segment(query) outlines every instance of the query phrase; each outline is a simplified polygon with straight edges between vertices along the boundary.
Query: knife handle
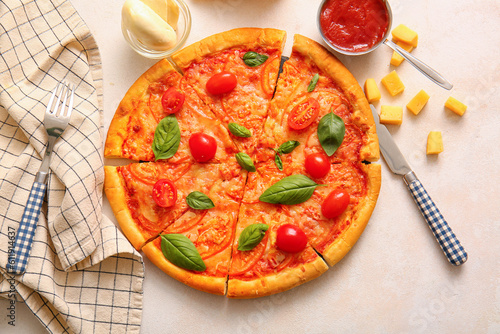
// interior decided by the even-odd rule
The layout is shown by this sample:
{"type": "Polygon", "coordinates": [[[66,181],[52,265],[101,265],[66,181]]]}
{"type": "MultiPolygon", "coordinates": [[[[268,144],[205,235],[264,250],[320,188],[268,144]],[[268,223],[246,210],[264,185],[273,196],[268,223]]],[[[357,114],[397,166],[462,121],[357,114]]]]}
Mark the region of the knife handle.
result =
{"type": "Polygon", "coordinates": [[[426,191],[422,184],[412,171],[404,176],[405,182],[421,212],[448,260],[453,265],[458,266],[466,262],[468,257],[466,252],[433,201],[426,191]]]}
{"type": "Polygon", "coordinates": [[[45,196],[46,184],[39,182],[34,182],[30,192],[29,196],[15,239],[13,249],[9,250],[8,267],[8,272],[16,274],[21,274],[25,272],[27,265],[40,213],[44,197],[45,196]]]}

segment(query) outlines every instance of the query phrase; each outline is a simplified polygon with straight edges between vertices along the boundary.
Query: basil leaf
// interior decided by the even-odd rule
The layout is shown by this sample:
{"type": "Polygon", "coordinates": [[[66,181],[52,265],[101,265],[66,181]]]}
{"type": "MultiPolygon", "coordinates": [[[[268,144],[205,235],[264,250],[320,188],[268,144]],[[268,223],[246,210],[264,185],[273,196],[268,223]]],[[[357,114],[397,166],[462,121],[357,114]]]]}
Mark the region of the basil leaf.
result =
{"type": "Polygon", "coordinates": [[[319,74],[316,73],[311,80],[307,88],[307,91],[310,92],[314,91],[315,88],[319,79],[319,74]]]}
{"type": "Polygon", "coordinates": [[[186,201],[189,206],[194,209],[209,209],[215,207],[214,203],[213,202],[208,196],[203,193],[198,191],[193,191],[195,192],[191,192],[186,198],[186,201]]]}
{"type": "Polygon", "coordinates": [[[249,155],[243,152],[240,152],[236,154],[236,158],[240,166],[246,170],[250,172],[256,172],[256,168],[252,160],[249,155]]]}
{"type": "Polygon", "coordinates": [[[161,159],[166,159],[170,158],[175,155],[178,149],[180,142],[181,137],[180,132],[179,126],[176,117],[173,115],[168,115],[160,121],[156,128],[153,141],[152,147],[155,157],[155,161],[161,159]]]}
{"type": "Polygon", "coordinates": [[[341,144],[344,138],[345,132],[345,125],[341,117],[335,115],[332,111],[323,117],[318,124],[317,133],[319,141],[325,152],[328,156],[332,156],[341,144]]]}
{"type": "Polygon", "coordinates": [[[238,242],[238,250],[243,251],[247,251],[251,250],[255,247],[260,243],[269,227],[267,224],[262,224],[256,223],[258,224],[253,224],[246,227],[242,232],[239,237],[238,242]]]}
{"type": "Polygon", "coordinates": [[[289,205],[303,203],[311,197],[315,189],[319,185],[306,176],[299,174],[289,176],[277,182],[267,189],[259,198],[259,201],[276,204],[285,204],[289,205]]]}
{"type": "Polygon", "coordinates": [[[291,140],[280,145],[280,146],[277,151],[278,153],[287,154],[291,153],[296,147],[300,145],[301,144],[297,141],[291,140]]]}
{"type": "Polygon", "coordinates": [[[250,130],[243,126],[236,123],[229,123],[228,126],[230,132],[234,135],[238,137],[240,137],[247,138],[252,136],[252,134],[250,130]]]}
{"type": "Polygon", "coordinates": [[[242,59],[244,59],[243,60],[247,66],[254,67],[258,66],[264,63],[268,58],[268,56],[257,53],[258,52],[248,51],[250,52],[246,52],[242,59]]]}
{"type": "Polygon", "coordinates": [[[161,246],[162,252],[166,259],[176,266],[189,270],[200,271],[200,272],[206,270],[206,266],[195,246],[189,238],[181,234],[161,234],[161,246]]]}
{"type": "Polygon", "coordinates": [[[277,167],[280,171],[283,171],[283,163],[281,158],[278,153],[277,151],[275,154],[275,163],[277,167]]]}

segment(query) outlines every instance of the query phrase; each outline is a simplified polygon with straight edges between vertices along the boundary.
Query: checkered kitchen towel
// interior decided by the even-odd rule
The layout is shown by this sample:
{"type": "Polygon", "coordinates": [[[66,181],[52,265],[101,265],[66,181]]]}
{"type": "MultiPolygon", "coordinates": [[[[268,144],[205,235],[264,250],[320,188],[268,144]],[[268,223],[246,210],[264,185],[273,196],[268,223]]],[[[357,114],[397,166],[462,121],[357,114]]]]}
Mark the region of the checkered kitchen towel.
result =
{"type": "Polygon", "coordinates": [[[68,0],[0,0],[0,293],[5,297],[14,286],[19,300],[23,300],[50,332],[111,333],[139,332],[142,312],[142,287],[144,270],[141,256],[135,251],[110,220],[101,214],[103,177],[102,77],[100,58],[96,43],[87,28],[68,0]],[[47,137],[42,123],[49,96],[57,83],[63,79],[76,85],[74,109],[69,126],[56,143],[51,162],[47,196],[40,216],[29,263],[25,274],[12,276],[6,269],[9,248],[19,225],[33,181],[40,165],[47,137]]]}

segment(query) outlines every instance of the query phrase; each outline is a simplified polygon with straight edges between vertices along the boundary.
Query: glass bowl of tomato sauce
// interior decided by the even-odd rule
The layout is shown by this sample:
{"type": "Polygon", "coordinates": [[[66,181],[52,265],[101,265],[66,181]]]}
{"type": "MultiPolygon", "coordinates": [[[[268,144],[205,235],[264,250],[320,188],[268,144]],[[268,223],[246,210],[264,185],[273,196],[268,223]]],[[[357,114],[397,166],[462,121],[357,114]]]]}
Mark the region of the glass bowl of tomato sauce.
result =
{"type": "Polygon", "coordinates": [[[322,37],[326,44],[333,50],[342,54],[349,55],[362,55],[371,52],[384,42],[390,33],[392,21],[392,13],[389,4],[386,0],[323,0],[318,11],[318,26],[322,37]]]}

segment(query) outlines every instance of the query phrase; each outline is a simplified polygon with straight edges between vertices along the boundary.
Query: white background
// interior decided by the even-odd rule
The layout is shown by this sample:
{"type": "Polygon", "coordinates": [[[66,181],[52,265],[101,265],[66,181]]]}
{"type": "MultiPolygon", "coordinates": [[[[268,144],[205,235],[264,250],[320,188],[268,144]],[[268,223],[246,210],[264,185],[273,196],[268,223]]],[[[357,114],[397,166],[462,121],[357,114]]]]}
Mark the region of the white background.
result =
{"type": "MultiPolygon", "coordinates": [[[[422,88],[432,97],[423,111],[416,117],[405,108],[402,126],[388,126],[400,148],[469,254],[469,262],[458,268],[448,263],[414,203],[401,178],[391,174],[382,160],[382,186],[378,202],[367,228],[354,248],[342,261],[315,280],[278,295],[252,300],[234,300],[197,291],[170,278],[145,259],[144,303],[142,333],[377,333],[500,333],[500,107],[500,2],[496,0],[432,0],[412,1],[392,0],[394,27],[402,22],[419,33],[419,44],[412,54],[428,63],[455,85],[451,91],[446,91],[431,82],[405,62],[396,69],[406,87],[403,94],[392,98],[379,83],[383,99],[375,105],[404,105],[422,88]],[[425,152],[428,131],[442,131],[445,151],[437,156],[427,156],[425,152]],[[461,117],[444,108],[444,102],[450,95],[466,103],[469,110],[461,117]]],[[[245,26],[280,28],[287,31],[289,38],[283,55],[289,55],[294,34],[299,33],[320,42],[316,19],[320,0],[186,0],[191,10],[193,22],[187,45],[214,33],[245,26]]],[[[121,0],[71,0],[96,38],[102,55],[104,77],[105,127],[106,131],[117,106],[128,88],[155,61],[143,58],[132,51],[122,37],[120,27],[121,0]]],[[[370,54],[357,57],[338,56],[362,85],[369,76],[377,81],[394,69],[389,63],[392,52],[388,47],[382,46],[370,54]]],[[[0,332],[33,333],[43,332],[41,325],[24,305],[17,304],[15,329],[7,325],[8,301],[0,300],[0,332]]],[[[113,218],[109,205],[105,201],[105,212],[113,218]]]]}

